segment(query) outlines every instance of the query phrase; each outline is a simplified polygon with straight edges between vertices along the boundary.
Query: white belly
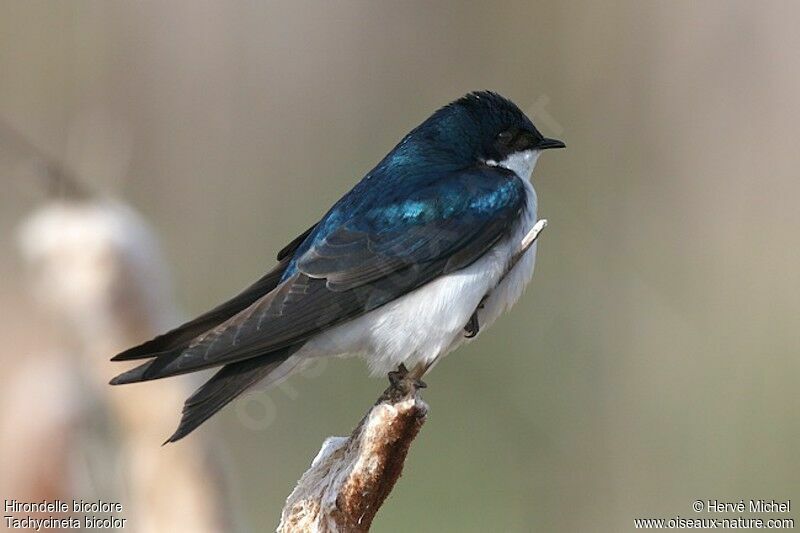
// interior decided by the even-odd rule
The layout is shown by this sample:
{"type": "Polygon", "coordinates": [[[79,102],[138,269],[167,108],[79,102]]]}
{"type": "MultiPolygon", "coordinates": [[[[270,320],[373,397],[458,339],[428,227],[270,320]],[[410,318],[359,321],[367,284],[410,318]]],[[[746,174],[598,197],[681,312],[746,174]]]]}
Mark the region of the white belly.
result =
{"type": "Polygon", "coordinates": [[[535,192],[528,181],[524,181],[526,188],[526,209],[509,238],[497,244],[486,254],[468,267],[439,278],[412,292],[368,313],[322,333],[309,340],[296,355],[299,360],[323,356],[364,356],[373,374],[383,374],[403,363],[409,368],[420,362],[430,362],[444,355],[465,341],[464,328],[484,296],[490,294],[478,315],[481,332],[490,325],[506,310],[518,300],[532,275],[535,263],[536,245],[532,246],[510,272],[503,278],[509,260],[524,236],[535,223],[537,202],[535,192]]]}

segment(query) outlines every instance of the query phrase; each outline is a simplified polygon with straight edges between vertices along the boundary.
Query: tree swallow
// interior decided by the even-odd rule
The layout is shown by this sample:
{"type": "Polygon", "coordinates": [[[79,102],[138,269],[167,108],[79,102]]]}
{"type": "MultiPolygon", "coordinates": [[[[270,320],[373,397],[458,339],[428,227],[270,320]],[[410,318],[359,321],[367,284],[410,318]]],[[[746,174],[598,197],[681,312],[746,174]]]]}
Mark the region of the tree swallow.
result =
{"type": "Polygon", "coordinates": [[[542,149],[563,148],[564,142],[543,137],[528,117],[513,103],[495,92],[473,92],[443,107],[405,136],[401,142],[315,224],[278,252],[276,266],[242,293],[184,325],[113,357],[113,361],[148,360],[111,380],[112,385],[139,382],[218,367],[218,372],[186,400],[180,425],[167,442],[181,439],[257,381],[272,385],[320,357],[363,355],[373,373],[384,373],[403,364],[415,368],[419,377],[441,357],[473,337],[517,301],[534,270],[536,243],[511,264],[518,244],[537,221],[537,196],[529,179],[542,149]]]}

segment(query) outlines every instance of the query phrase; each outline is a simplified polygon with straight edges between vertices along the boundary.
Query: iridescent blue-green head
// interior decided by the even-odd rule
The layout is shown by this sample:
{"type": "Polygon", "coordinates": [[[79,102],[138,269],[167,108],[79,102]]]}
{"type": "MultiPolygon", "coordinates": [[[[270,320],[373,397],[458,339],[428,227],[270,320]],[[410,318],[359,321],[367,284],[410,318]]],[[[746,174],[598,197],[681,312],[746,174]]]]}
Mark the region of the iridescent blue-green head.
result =
{"type": "Polygon", "coordinates": [[[566,145],[562,141],[544,137],[525,114],[512,102],[499,94],[488,91],[471,92],[440,109],[407,135],[390,156],[395,164],[426,162],[430,164],[439,164],[458,167],[479,164],[506,167],[514,171],[527,180],[540,152],[545,149],[562,148],[566,145]]]}

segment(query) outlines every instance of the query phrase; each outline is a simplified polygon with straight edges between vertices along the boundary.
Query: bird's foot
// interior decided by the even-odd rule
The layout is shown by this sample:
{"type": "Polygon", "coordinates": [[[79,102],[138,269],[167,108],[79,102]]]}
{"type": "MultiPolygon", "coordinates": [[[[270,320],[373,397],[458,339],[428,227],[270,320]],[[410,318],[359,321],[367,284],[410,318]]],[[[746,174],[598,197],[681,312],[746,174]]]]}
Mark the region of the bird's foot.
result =
{"type": "Polygon", "coordinates": [[[388,377],[391,387],[389,387],[405,394],[412,392],[418,389],[426,388],[427,384],[420,379],[423,372],[419,372],[417,366],[410,372],[402,362],[396,370],[388,373],[388,377]]]}
{"type": "Polygon", "coordinates": [[[408,371],[404,364],[401,363],[397,370],[388,372],[388,377],[390,384],[394,387],[398,387],[401,381],[408,375],[408,371]]]}
{"type": "Polygon", "coordinates": [[[484,303],[488,296],[488,294],[482,298],[475,311],[472,315],[467,323],[464,328],[465,334],[463,335],[467,338],[473,338],[478,334],[480,330],[480,326],[478,316],[478,311],[484,308],[484,303]]]}
{"type": "Polygon", "coordinates": [[[475,337],[478,333],[480,329],[478,317],[478,311],[476,310],[472,315],[467,323],[464,328],[465,333],[463,334],[467,338],[471,338],[475,337]]]}

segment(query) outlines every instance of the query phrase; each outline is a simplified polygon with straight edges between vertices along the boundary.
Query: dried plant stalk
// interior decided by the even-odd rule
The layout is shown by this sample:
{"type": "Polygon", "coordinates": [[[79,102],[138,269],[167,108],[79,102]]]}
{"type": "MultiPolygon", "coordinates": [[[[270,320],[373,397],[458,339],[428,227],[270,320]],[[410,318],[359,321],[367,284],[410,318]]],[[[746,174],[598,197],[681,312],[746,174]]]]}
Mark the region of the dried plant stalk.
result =
{"type": "Polygon", "coordinates": [[[309,469],[302,477],[286,502],[278,529],[280,533],[313,531],[324,532],[361,532],[368,531],[376,513],[400,477],[409,448],[425,421],[428,408],[417,392],[424,384],[411,378],[402,366],[398,371],[390,374],[391,384],[361,421],[349,437],[331,437],[327,439],[309,469]]]}

